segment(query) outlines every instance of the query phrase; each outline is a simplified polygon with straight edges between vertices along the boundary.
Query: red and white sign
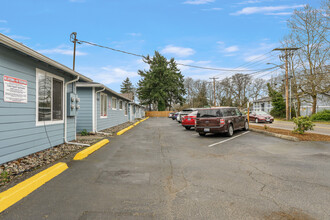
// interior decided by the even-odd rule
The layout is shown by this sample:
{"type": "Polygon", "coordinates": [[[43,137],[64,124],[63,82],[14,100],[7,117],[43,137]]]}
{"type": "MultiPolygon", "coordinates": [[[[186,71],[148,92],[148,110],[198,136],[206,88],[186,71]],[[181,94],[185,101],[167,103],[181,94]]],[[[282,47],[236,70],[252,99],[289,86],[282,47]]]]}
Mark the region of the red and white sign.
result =
{"type": "Polygon", "coordinates": [[[8,76],[4,76],[3,78],[4,84],[4,101],[7,102],[27,103],[28,98],[27,91],[27,81],[25,80],[12,77],[8,76]]]}

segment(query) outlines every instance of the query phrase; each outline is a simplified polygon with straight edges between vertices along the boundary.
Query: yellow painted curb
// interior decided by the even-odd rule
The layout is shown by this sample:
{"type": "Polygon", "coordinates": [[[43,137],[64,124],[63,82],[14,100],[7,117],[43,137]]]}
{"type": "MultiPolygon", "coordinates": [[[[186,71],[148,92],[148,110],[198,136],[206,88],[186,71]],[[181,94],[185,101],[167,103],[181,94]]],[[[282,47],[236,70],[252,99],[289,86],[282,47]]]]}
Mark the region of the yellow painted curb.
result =
{"type": "Polygon", "coordinates": [[[0,213],[23,198],[50,180],[64,171],[69,168],[68,167],[66,163],[64,163],[60,162],[35,175],[24,181],[5,191],[1,193],[0,194],[0,213]]]}
{"type": "Polygon", "coordinates": [[[126,128],[121,130],[122,131],[117,132],[117,135],[121,135],[125,133],[127,131],[133,128],[135,126],[133,125],[130,126],[126,128]]]}
{"type": "Polygon", "coordinates": [[[106,144],[110,142],[109,141],[108,139],[102,139],[104,140],[100,141],[93,145],[83,150],[76,154],[74,158],[72,159],[77,160],[81,160],[85,158],[92,153],[102,147],[106,144]]]}

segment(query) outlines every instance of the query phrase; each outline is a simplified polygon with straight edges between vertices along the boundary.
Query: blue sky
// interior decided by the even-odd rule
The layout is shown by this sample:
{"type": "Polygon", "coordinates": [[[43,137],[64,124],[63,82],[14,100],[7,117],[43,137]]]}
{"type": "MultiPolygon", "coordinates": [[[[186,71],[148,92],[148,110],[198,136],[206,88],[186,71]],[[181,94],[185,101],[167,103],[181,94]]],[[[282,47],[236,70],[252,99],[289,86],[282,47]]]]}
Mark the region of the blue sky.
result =
{"type": "MultiPolygon", "coordinates": [[[[218,68],[227,68],[232,69],[279,46],[279,42],[288,31],[286,21],[294,9],[298,9],[307,3],[315,7],[319,7],[322,0],[183,0],[59,0],[55,1],[45,0],[19,0],[13,1],[5,0],[1,2],[0,17],[0,32],[65,65],[72,68],[72,50],[73,46],[69,39],[70,34],[75,31],[78,39],[88,41],[139,54],[153,54],[156,49],[169,58],[173,57],[180,63],[218,68]]],[[[140,58],[82,44],[77,46],[76,70],[94,80],[105,84],[114,90],[119,91],[121,82],[128,76],[134,84],[140,79],[136,70],[148,68],[140,58]]],[[[207,79],[213,76],[225,77],[231,74],[225,72],[196,69],[181,66],[182,73],[195,79],[207,79]]],[[[260,69],[265,67],[262,63],[269,62],[280,63],[274,53],[271,58],[259,57],[264,61],[245,68],[260,69]]]]}

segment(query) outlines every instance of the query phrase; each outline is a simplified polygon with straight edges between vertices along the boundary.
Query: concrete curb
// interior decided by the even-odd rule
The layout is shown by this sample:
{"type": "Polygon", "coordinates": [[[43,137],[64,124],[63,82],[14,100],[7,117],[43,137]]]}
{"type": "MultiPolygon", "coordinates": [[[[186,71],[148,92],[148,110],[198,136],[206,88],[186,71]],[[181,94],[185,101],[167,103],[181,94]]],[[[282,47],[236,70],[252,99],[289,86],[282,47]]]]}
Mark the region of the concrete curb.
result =
{"type": "Polygon", "coordinates": [[[108,139],[104,139],[91,146],[77,153],[73,159],[74,160],[81,160],[85,158],[92,153],[102,147],[106,144],[110,142],[109,141],[108,139]]]}
{"type": "Polygon", "coordinates": [[[144,119],[139,121],[128,127],[123,129],[118,132],[117,131],[117,135],[122,135],[123,134],[134,127],[135,126],[144,121],[148,119],[150,117],[148,117],[144,119]]]}
{"type": "Polygon", "coordinates": [[[251,128],[248,129],[251,131],[262,133],[267,135],[276,137],[281,138],[283,139],[297,142],[300,141],[299,138],[286,135],[278,134],[270,132],[257,129],[251,128]]]}
{"type": "Polygon", "coordinates": [[[26,196],[44,184],[64,171],[69,168],[68,167],[66,163],[64,163],[60,162],[35,175],[24,181],[5,191],[1,193],[0,194],[0,213],[26,196]]]}

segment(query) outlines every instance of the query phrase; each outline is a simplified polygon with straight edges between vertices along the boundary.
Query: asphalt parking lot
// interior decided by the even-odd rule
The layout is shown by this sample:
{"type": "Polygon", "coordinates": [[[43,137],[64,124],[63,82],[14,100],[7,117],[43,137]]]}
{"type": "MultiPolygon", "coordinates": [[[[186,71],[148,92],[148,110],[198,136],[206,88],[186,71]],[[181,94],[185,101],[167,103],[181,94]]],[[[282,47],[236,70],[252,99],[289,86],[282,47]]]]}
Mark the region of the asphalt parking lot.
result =
{"type": "Polygon", "coordinates": [[[187,131],[178,123],[167,118],[151,118],[122,135],[112,138],[109,144],[81,161],[73,161],[69,163],[69,169],[2,213],[0,219],[196,219],[330,219],[330,144],[325,142],[292,142],[252,132],[237,131],[231,139],[222,135],[209,135],[201,138],[194,130],[187,131]]]}

